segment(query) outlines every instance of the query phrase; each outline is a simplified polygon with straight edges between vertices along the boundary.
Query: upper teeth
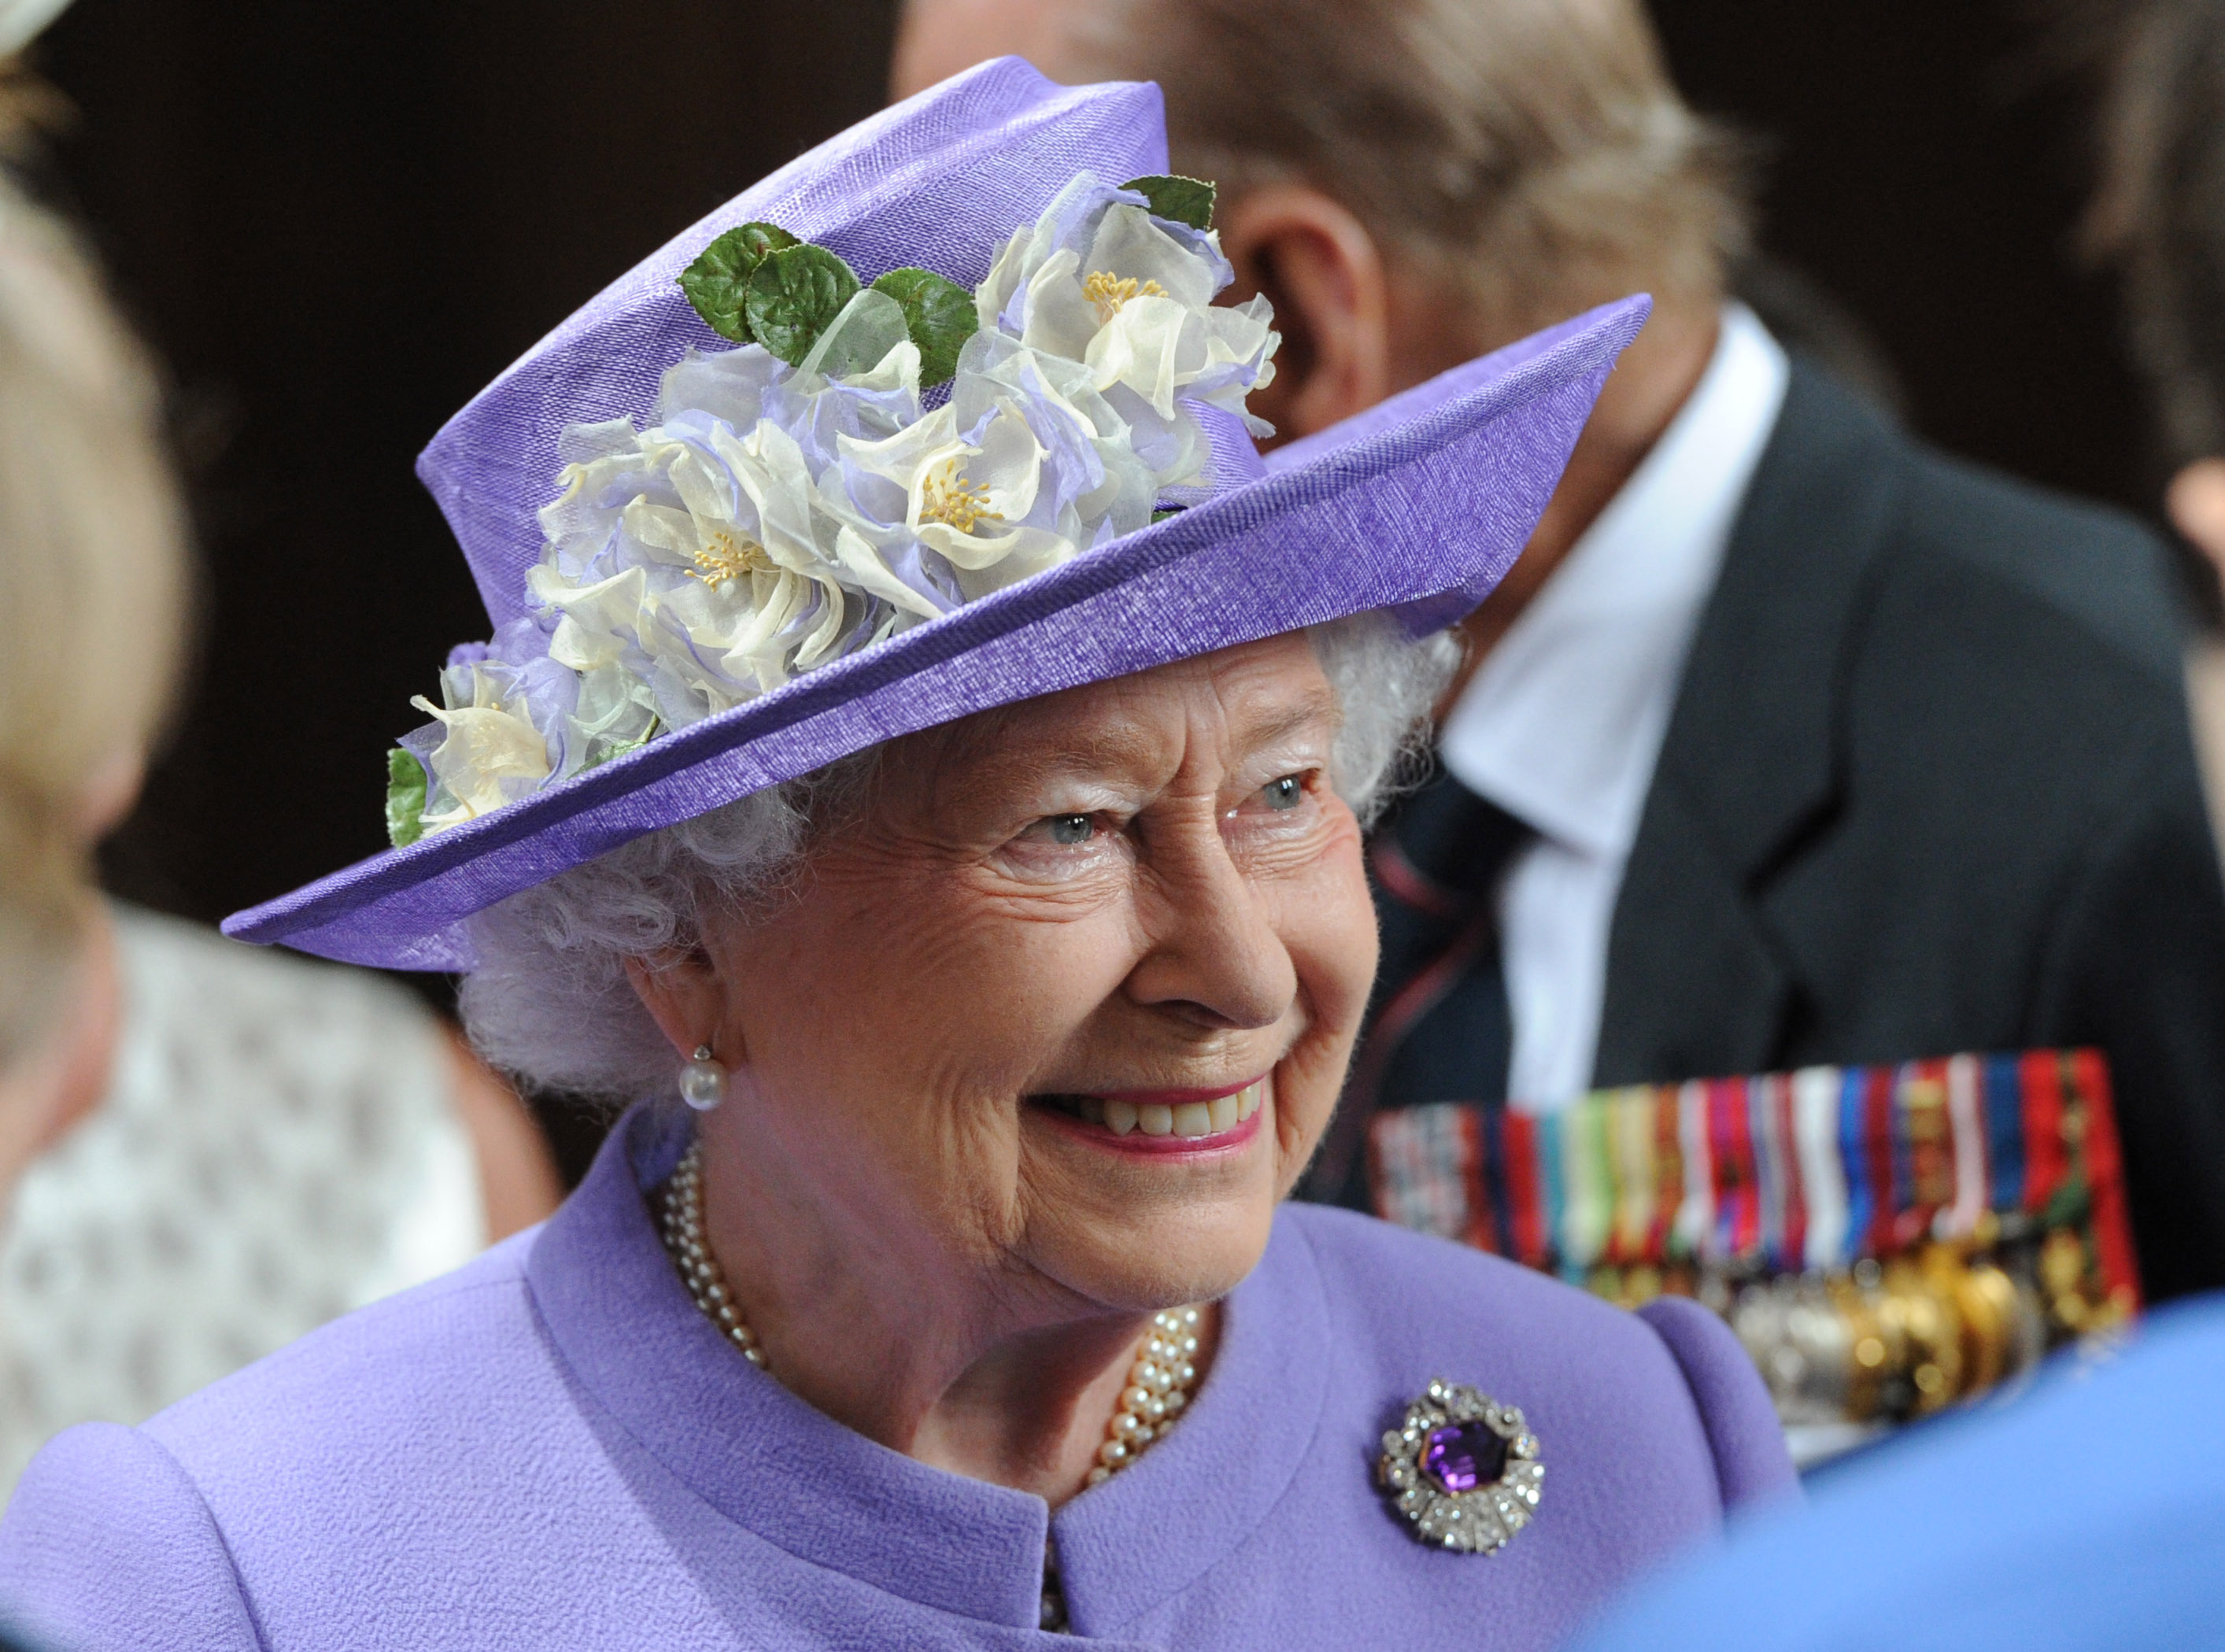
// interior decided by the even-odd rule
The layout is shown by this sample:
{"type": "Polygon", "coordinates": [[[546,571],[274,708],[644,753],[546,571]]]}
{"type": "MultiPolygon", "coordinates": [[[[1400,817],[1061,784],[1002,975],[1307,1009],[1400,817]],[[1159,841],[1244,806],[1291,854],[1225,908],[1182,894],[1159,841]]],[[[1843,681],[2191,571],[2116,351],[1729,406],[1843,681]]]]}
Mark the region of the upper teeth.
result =
{"type": "Polygon", "coordinates": [[[1263,1099],[1266,1082],[1263,1079],[1237,1092],[1210,1101],[1174,1104],[1081,1098],[1081,1111],[1086,1119],[1106,1125],[1118,1136],[1138,1131],[1154,1136],[1200,1137],[1227,1130],[1254,1116],[1263,1099]]]}

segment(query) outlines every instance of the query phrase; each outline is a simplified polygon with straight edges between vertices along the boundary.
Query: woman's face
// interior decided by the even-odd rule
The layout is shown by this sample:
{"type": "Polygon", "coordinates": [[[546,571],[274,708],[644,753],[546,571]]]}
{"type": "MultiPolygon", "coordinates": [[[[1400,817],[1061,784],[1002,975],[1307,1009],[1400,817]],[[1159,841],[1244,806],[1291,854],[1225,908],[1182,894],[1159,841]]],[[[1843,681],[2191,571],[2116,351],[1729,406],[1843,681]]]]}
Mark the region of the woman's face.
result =
{"type": "Polygon", "coordinates": [[[893,744],[864,811],[811,852],[799,897],[707,937],[722,1058],[740,1068],[733,1100],[707,1118],[762,1199],[836,1245],[922,1280],[966,1277],[1125,1310],[1218,1297],[1260,1257],[1275,1206],[1307,1161],[1333,1109],[1374,969],[1377,943],[1355,820],[1328,781],[1338,706],[1309,642],[1291,635],[972,718],[893,744]]]}

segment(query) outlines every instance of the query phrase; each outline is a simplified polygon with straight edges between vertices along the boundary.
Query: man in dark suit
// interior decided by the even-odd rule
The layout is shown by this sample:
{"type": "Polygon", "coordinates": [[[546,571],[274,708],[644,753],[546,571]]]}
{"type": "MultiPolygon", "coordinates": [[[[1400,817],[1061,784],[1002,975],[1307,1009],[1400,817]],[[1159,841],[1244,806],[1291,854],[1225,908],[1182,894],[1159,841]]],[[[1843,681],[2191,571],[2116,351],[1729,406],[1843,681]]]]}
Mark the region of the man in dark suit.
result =
{"type": "Polygon", "coordinates": [[[1021,50],[1058,79],[1153,78],[1166,89],[1175,167],[1221,182],[1220,232],[1240,285],[1269,293],[1285,336],[1276,383],[1253,403],[1287,434],[1305,434],[1500,342],[1629,289],[1655,294],[1657,314],[1615,373],[1545,520],[1511,577],[1467,625],[1472,671],[1448,705],[1436,775],[1379,830],[1372,849],[1385,940],[1374,1022],[1308,1191],[1365,1206],[1366,1125],[1376,1111],[1444,1100],[1551,1108],[1588,1086],[2079,1043],[2102,1047],[2114,1071],[2137,1245],[2152,1298],[2225,1284],[2225,901],[2190,754],[2175,615],[2160,551],[2136,524],[1958,465],[1914,442],[1822,373],[1796,363],[1723,288],[1742,207],[1720,142],[1676,98],[1637,0],[1517,6],[1473,0],[910,0],[894,78],[903,92],[998,50],[1021,50]]]}
{"type": "MultiPolygon", "coordinates": [[[[2048,497],[1924,450],[1821,374],[1797,364],[1697,629],[1613,908],[1591,1083],[1605,1086],[1984,1050],[2097,1044],[2110,1057],[2144,1282],[2157,1300],[2225,1283],[2225,913],[2186,727],[2175,624],[2160,548],[2124,518],[2048,497]]],[[[1369,1108],[1487,1094],[1477,1017],[1460,1002],[1499,990],[1493,959],[1481,959],[1407,1019],[1399,1044],[1362,1057],[1374,1093],[1356,1095],[1327,1194],[1364,1200],[1353,1125],[1369,1108]]],[[[1450,781],[1442,777],[1407,801],[1379,835],[1376,861],[1473,865],[1488,832],[1470,827],[1455,848],[1423,838],[1450,781]]],[[[1401,902],[1396,876],[1385,879],[1385,1001],[1447,951],[1448,924],[1401,902]]]]}

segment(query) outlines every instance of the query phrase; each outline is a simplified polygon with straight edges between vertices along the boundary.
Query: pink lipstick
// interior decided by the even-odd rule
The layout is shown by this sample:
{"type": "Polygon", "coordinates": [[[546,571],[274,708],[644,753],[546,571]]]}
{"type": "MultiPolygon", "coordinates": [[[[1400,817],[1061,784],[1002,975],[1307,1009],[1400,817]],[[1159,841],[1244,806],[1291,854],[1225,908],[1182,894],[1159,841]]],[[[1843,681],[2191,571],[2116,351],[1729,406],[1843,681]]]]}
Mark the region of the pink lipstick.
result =
{"type": "Polygon", "coordinates": [[[1100,1145],[1112,1145],[1124,1151],[1149,1154],[1212,1152],[1241,1145],[1258,1132],[1271,1077],[1263,1076],[1214,1088],[1119,1092],[1037,1098],[1055,1117],[1066,1121],[1100,1145]]]}

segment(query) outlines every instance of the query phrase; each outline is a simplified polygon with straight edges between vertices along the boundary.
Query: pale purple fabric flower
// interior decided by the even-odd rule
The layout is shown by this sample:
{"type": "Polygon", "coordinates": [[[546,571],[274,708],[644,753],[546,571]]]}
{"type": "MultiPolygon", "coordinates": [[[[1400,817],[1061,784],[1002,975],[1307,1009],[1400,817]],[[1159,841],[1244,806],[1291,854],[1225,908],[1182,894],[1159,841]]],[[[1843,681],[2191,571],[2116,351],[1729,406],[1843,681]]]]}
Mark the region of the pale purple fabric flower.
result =
{"type": "Polygon", "coordinates": [[[539,513],[547,548],[527,579],[531,609],[488,647],[458,649],[443,677],[440,727],[412,737],[434,779],[428,830],[468,820],[497,799],[567,779],[667,730],[686,728],[841,657],[1144,527],[1162,497],[1186,502],[1211,480],[1201,404],[1241,415],[1245,393],[1268,377],[1276,342],[1263,301],[1229,310],[1210,305],[1232,273],[1212,234],[1151,214],[1146,197],[1083,172],[1010,242],[976,296],[986,326],[965,347],[946,401],[923,408],[918,349],[893,298],[863,288],[794,366],[754,345],[713,353],[691,349],[664,374],[650,428],[620,419],[565,430],[559,496],[539,513]],[[524,725],[541,735],[540,763],[520,731],[524,725]]]}

